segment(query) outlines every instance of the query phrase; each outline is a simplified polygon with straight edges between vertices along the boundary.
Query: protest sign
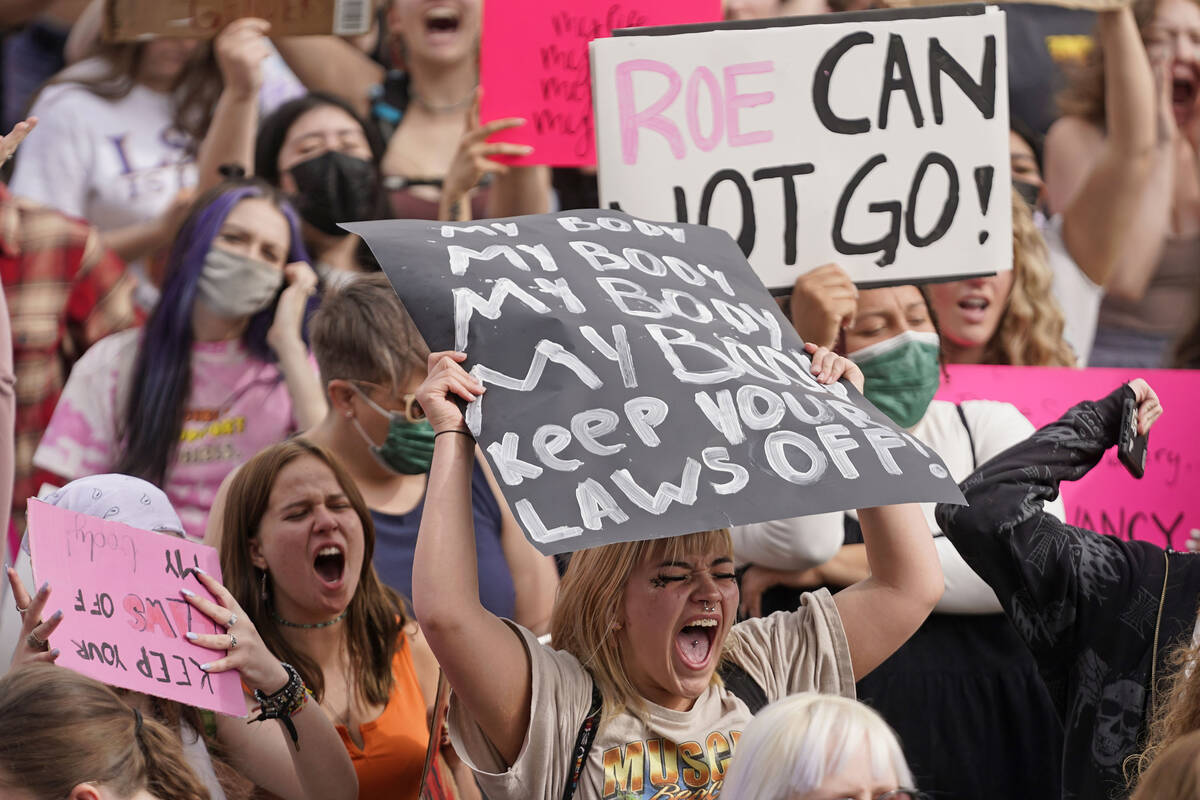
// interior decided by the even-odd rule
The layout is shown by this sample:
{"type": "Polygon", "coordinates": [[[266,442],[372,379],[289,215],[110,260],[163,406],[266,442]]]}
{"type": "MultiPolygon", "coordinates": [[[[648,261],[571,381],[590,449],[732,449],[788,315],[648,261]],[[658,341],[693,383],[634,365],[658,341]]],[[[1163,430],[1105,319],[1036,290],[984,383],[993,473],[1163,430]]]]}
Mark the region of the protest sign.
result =
{"type": "Polygon", "coordinates": [[[595,142],[588,45],[594,39],[608,36],[616,29],[721,19],[721,0],[495,0],[487,0],[483,10],[483,32],[480,58],[481,118],[486,121],[507,117],[524,117],[527,125],[503,132],[492,138],[535,147],[531,156],[511,159],[512,163],[563,166],[590,166],[595,164],[595,142]]]}
{"type": "Polygon", "coordinates": [[[976,398],[1011,402],[1038,428],[1055,420],[1079,401],[1100,399],[1125,382],[1141,376],[1156,390],[1165,411],[1150,433],[1146,474],[1141,480],[1134,479],[1120,463],[1113,448],[1082,480],[1061,485],[1068,523],[1106,534],[1184,549],[1190,529],[1200,528],[1200,496],[1193,490],[1200,470],[1200,421],[1190,410],[1200,387],[1200,372],[1183,370],[1087,369],[950,365],[948,379],[937,398],[957,402],[976,398]]]}
{"type": "Polygon", "coordinates": [[[802,343],[727,234],[709,226],[652,224],[625,214],[592,210],[456,224],[416,221],[363,222],[344,226],[365,238],[432,350],[466,351],[468,369],[489,391],[467,408],[467,418],[526,534],[543,553],[552,553],[826,511],[911,501],[963,501],[940,459],[843,383],[825,387],[813,380],[802,343]]]}
{"type": "Polygon", "coordinates": [[[271,23],[271,36],[316,34],[359,35],[369,30],[373,14],[372,0],[106,0],[102,34],[107,41],[131,41],[155,37],[178,37],[211,38],[232,21],[245,17],[259,17],[271,23]]]}
{"type": "Polygon", "coordinates": [[[181,587],[212,598],[188,570],[197,566],[220,581],[220,570],[216,550],[191,541],[73,512],[31,498],[28,503],[30,549],[36,582],[51,584],[53,603],[64,611],[63,621],[51,637],[51,645],[62,650],[56,663],[111,685],[239,717],[247,713],[237,671],[209,674],[199,666],[222,657],[223,653],[198,647],[184,637],[189,630],[201,634],[226,633],[185,601],[181,587]]]}
{"type": "Polygon", "coordinates": [[[1011,212],[1004,15],[992,7],[934,17],[929,9],[882,12],[895,18],[844,14],[775,22],[776,27],[732,27],[649,37],[650,33],[598,40],[591,45],[601,203],[651,220],[694,221],[730,231],[766,285],[773,290],[790,289],[798,275],[827,262],[841,263],[860,286],[870,286],[994,273],[1011,267],[1011,212]]]}

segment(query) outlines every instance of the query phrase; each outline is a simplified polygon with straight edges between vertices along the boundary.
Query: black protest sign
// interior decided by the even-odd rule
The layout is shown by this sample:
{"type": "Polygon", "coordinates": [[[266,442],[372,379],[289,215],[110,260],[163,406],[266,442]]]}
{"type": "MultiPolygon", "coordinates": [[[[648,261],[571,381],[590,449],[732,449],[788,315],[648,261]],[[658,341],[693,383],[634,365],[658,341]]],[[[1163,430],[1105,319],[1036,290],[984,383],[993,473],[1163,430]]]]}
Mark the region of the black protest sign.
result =
{"type": "Polygon", "coordinates": [[[803,345],[729,236],[713,227],[652,224],[618,212],[581,211],[467,223],[380,221],[345,226],[366,239],[431,348],[468,352],[467,368],[489,391],[467,409],[467,417],[518,520],[533,543],[547,553],[850,508],[914,501],[961,502],[961,495],[936,454],[901,430],[845,383],[824,387],[813,379],[803,345]]]}
{"type": "Polygon", "coordinates": [[[692,26],[662,35],[650,30],[591,43],[600,194],[603,204],[652,220],[695,221],[731,232],[768,288],[789,289],[799,275],[823,263],[840,262],[859,285],[897,284],[991,273],[1011,268],[1011,213],[1004,13],[980,8],[978,13],[931,17],[929,9],[887,12],[891,19],[868,13],[762,23],[709,30],[692,26]]]}

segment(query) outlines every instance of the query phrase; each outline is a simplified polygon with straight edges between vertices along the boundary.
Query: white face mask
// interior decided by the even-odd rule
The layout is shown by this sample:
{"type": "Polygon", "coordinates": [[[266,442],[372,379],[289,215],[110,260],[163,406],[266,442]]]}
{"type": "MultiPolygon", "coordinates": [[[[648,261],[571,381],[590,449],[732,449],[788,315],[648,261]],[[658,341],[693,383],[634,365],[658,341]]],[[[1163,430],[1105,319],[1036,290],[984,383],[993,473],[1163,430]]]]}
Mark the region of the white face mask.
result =
{"type": "Polygon", "coordinates": [[[214,312],[223,317],[238,318],[251,316],[270,306],[284,281],[283,271],[264,262],[212,246],[207,254],[197,287],[199,295],[214,312]]]}

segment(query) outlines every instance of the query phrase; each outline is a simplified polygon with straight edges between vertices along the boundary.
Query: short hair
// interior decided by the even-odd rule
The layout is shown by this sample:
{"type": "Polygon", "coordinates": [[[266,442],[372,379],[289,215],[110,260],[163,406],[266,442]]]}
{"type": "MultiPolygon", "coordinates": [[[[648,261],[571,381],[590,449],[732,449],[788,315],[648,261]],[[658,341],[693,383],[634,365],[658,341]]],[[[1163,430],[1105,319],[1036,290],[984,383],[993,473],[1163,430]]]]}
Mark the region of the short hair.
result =
{"type": "Polygon", "coordinates": [[[874,778],[885,780],[892,771],[900,787],[913,788],[913,779],[896,735],[879,714],[861,703],[840,696],[805,693],[790,696],[768,705],[745,728],[725,777],[721,794],[722,800],[786,800],[813,791],[830,775],[841,771],[851,759],[866,757],[874,778]]]}
{"type": "MultiPolygon", "coordinates": [[[[729,529],[718,529],[657,540],[614,543],[574,552],[560,583],[550,622],[551,638],[554,647],[574,655],[591,675],[603,699],[603,717],[607,719],[625,710],[637,714],[645,711],[645,701],[626,673],[614,624],[621,616],[625,591],[631,572],[644,560],[665,552],[670,559],[720,548],[734,554],[729,529]]],[[[731,639],[727,635],[720,658],[725,659],[730,655],[731,639]]],[[[714,670],[713,684],[721,685],[720,676],[714,670]]]]}
{"type": "Polygon", "coordinates": [[[311,323],[312,348],[324,382],[336,379],[368,382],[397,388],[403,385],[414,370],[424,370],[430,351],[384,274],[376,273],[355,278],[325,296],[311,323]]]}

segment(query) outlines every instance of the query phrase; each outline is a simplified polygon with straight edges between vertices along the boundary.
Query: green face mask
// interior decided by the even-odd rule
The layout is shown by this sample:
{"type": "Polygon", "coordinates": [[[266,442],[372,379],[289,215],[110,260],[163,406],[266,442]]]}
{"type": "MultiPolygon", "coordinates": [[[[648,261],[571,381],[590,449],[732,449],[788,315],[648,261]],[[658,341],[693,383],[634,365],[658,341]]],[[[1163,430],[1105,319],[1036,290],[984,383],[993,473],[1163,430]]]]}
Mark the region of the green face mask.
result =
{"type": "Polygon", "coordinates": [[[849,358],[859,366],[865,377],[864,395],[899,426],[906,429],[915,425],[923,417],[939,386],[940,380],[940,341],[936,333],[907,331],[899,335],[848,354],[849,358]]]}
{"type": "Polygon", "coordinates": [[[355,390],[372,409],[389,419],[388,433],[382,446],[375,444],[354,417],[350,418],[368,446],[370,451],[380,465],[392,472],[400,474],[423,474],[429,472],[433,456],[435,432],[428,420],[424,419],[417,422],[408,421],[403,413],[384,409],[371,400],[362,390],[355,386],[355,390]]]}

